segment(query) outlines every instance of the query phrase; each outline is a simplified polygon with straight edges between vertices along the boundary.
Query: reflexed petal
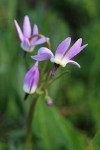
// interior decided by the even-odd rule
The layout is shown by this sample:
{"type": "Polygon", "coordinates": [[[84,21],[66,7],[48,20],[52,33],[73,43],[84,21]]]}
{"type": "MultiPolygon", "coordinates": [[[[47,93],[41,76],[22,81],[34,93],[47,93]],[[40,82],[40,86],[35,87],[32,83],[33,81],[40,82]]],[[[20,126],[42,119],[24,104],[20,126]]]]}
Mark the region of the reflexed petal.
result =
{"type": "Polygon", "coordinates": [[[65,58],[70,59],[72,58],[80,52],[81,42],[82,44],[82,38],[81,38],[77,40],[74,44],[69,50],[66,54],[65,57],[65,58]]]}
{"type": "Polygon", "coordinates": [[[86,44],[80,47],[80,51],[79,52],[83,50],[88,44],[86,44]]]}
{"type": "Polygon", "coordinates": [[[39,61],[47,60],[51,58],[53,55],[53,54],[50,50],[50,49],[43,47],[38,50],[38,54],[34,56],[31,56],[32,59],[39,61]]]}
{"type": "Polygon", "coordinates": [[[32,56],[30,57],[33,59],[39,61],[47,60],[51,58],[51,55],[49,53],[45,53],[43,54],[32,56]]]}
{"type": "Polygon", "coordinates": [[[53,57],[53,54],[50,49],[49,49],[45,47],[41,47],[38,51],[39,56],[41,54],[48,53],[52,55],[53,57]]]}
{"type": "Polygon", "coordinates": [[[35,23],[33,28],[33,32],[34,36],[36,34],[38,34],[38,27],[35,23]]]}
{"type": "MultiPolygon", "coordinates": [[[[38,33],[38,26],[35,24],[33,28],[33,35],[37,35],[38,33]]],[[[33,45],[34,43],[38,38],[39,37],[36,37],[32,38],[33,45]]]]}
{"type": "Polygon", "coordinates": [[[55,56],[58,55],[62,55],[62,57],[70,45],[71,39],[69,36],[68,38],[67,38],[63,41],[61,42],[57,48],[55,55],[55,56]]]}
{"type": "Polygon", "coordinates": [[[86,44],[77,49],[76,54],[75,52],[73,58],[75,56],[83,50],[88,44],[86,44]]]}
{"type": "Polygon", "coordinates": [[[80,68],[80,66],[76,61],[70,60],[66,63],[69,63],[75,65],[80,68]]]}
{"type": "Polygon", "coordinates": [[[41,38],[32,44],[35,46],[37,46],[37,45],[45,43],[47,41],[49,41],[49,38],[48,38],[45,37],[41,38]]]}
{"type": "Polygon", "coordinates": [[[39,75],[38,62],[36,62],[34,66],[26,73],[24,80],[23,90],[27,93],[32,94],[30,93],[34,93],[38,85],[39,79],[39,75]]]}
{"type": "Polygon", "coordinates": [[[23,28],[23,33],[26,38],[29,38],[31,35],[31,28],[30,21],[28,16],[26,16],[24,17],[23,28]]]}
{"type": "Polygon", "coordinates": [[[23,41],[23,37],[24,39],[23,34],[21,30],[21,29],[16,20],[14,20],[15,25],[18,33],[18,35],[21,41],[23,41]]]}

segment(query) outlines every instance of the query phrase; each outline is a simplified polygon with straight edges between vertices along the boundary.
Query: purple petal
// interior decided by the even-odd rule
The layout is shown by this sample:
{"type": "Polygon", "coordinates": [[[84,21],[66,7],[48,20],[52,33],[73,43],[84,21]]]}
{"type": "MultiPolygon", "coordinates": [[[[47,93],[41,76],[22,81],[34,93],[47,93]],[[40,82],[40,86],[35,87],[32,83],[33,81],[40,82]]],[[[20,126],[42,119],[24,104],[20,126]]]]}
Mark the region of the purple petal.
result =
{"type": "Polygon", "coordinates": [[[58,55],[62,55],[62,57],[70,45],[71,39],[69,36],[68,38],[67,38],[63,41],[61,42],[57,48],[55,55],[55,56],[58,55]]]}
{"type": "Polygon", "coordinates": [[[80,52],[81,42],[82,44],[82,38],[81,38],[77,40],[74,44],[69,50],[66,54],[65,57],[65,58],[70,59],[72,58],[80,52]]]}
{"type": "Polygon", "coordinates": [[[33,35],[36,34],[38,34],[38,27],[35,23],[33,29],[33,35]]]}
{"type": "Polygon", "coordinates": [[[18,33],[18,35],[21,41],[23,41],[23,37],[24,39],[23,34],[21,30],[21,29],[16,20],[14,20],[15,25],[18,33]]]}
{"type": "Polygon", "coordinates": [[[86,45],[81,46],[79,52],[83,50],[88,44],[84,44],[86,45]]]}
{"type": "Polygon", "coordinates": [[[29,38],[31,35],[31,28],[30,21],[28,16],[26,16],[24,17],[23,28],[23,33],[26,38],[29,38]]]}
{"type": "Polygon", "coordinates": [[[41,47],[38,51],[38,55],[46,53],[51,54],[49,55],[53,56],[53,54],[50,49],[49,49],[45,47],[41,47]]]}
{"type": "Polygon", "coordinates": [[[49,38],[43,37],[45,38],[41,38],[34,43],[33,44],[34,46],[38,46],[37,45],[45,43],[47,41],[49,41],[49,38]]]}
{"type": "Polygon", "coordinates": [[[51,59],[51,58],[53,55],[53,54],[50,50],[50,49],[43,47],[38,50],[38,55],[32,56],[30,57],[35,60],[40,61],[51,59]]]}
{"type": "MultiPolygon", "coordinates": [[[[33,28],[33,35],[37,35],[38,33],[38,26],[35,24],[33,28]]],[[[35,37],[32,39],[33,43],[39,38],[37,37],[35,37]]]]}
{"type": "Polygon", "coordinates": [[[23,43],[22,41],[21,46],[24,50],[29,51],[31,47],[30,44],[29,40],[26,38],[24,38],[23,43]]]}
{"type": "Polygon", "coordinates": [[[23,90],[27,93],[31,94],[34,93],[38,85],[39,79],[39,75],[38,62],[36,62],[34,66],[26,73],[24,80],[23,90]]]}
{"type": "Polygon", "coordinates": [[[32,59],[39,61],[47,60],[51,58],[51,55],[49,54],[45,53],[40,55],[31,56],[32,59]]]}
{"type": "Polygon", "coordinates": [[[80,68],[80,66],[77,62],[72,60],[68,60],[67,64],[68,63],[75,65],[80,68]]]}

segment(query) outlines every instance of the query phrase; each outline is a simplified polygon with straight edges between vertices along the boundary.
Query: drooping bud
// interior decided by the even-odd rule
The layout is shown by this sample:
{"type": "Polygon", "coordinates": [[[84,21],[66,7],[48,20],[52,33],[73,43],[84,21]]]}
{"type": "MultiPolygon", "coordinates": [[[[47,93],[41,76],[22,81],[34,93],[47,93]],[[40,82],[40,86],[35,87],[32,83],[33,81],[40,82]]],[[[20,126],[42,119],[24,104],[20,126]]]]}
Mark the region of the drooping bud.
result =
{"type": "Polygon", "coordinates": [[[45,99],[47,100],[45,101],[48,106],[53,106],[53,102],[51,98],[47,98],[49,99],[45,99]]]}
{"type": "Polygon", "coordinates": [[[39,75],[38,62],[36,62],[34,66],[26,73],[24,80],[23,89],[26,93],[31,94],[35,92],[38,85],[39,79],[39,75]]]}

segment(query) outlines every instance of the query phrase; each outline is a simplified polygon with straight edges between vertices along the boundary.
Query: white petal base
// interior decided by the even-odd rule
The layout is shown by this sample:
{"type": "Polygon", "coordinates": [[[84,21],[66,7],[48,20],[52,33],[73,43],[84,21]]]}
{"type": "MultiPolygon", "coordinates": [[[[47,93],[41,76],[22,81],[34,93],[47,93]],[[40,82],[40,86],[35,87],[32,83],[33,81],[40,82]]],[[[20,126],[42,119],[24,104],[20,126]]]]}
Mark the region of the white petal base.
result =
{"type": "Polygon", "coordinates": [[[29,48],[22,43],[21,42],[21,47],[24,51],[28,52],[32,52],[34,49],[33,45],[31,48],[29,48]]]}
{"type": "Polygon", "coordinates": [[[66,61],[63,57],[62,59],[62,56],[58,55],[54,56],[52,56],[50,60],[52,62],[58,64],[63,67],[67,66],[66,65],[66,61]]]}
{"type": "Polygon", "coordinates": [[[28,85],[24,84],[23,89],[26,93],[31,94],[35,92],[37,87],[38,86],[33,86],[31,89],[31,91],[28,85]]]}

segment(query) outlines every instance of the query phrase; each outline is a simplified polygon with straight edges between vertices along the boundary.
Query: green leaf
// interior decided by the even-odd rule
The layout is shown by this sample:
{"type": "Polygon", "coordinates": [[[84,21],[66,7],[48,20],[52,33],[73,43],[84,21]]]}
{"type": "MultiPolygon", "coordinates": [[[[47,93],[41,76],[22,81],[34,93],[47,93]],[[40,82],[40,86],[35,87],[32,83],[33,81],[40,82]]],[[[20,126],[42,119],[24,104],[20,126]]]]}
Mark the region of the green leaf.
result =
{"type": "Polygon", "coordinates": [[[37,138],[37,142],[35,144],[37,143],[36,148],[37,149],[51,150],[55,149],[60,150],[60,149],[67,150],[84,150],[84,145],[82,141],[80,136],[79,135],[75,130],[71,123],[67,120],[66,120],[62,117],[61,116],[54,106],[51,107],[46,105],[44,101],[44,95],[42,95],[38,100],[36,107],[36,109],[33,128],[35,135],[37,138]]]}
{"type": "Polygon", "coordinates": [[[100,150],[100,131],[98,131],[93,140],[93,150],[100,150]]]}
{"type": "Polygon", "coordinates": [[[8,145],[0,142],[0,149],[3,150],[9,150],[8,145]]]}

